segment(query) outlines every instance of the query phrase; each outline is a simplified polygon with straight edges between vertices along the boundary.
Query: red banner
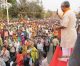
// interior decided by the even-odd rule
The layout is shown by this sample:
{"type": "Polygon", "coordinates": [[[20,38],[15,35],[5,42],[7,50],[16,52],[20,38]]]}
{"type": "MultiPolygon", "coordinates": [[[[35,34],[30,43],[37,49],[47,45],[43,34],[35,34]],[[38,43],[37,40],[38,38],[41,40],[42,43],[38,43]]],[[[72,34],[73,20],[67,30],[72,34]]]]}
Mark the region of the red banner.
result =
{"type": "Polygon", "coordinates": [[[51,61],[49,66],[67,66],[67,62],[63,61],[59,61],[58,59],[62,54],[62,53],[61,49],[58,45],[55,51],[54,55],[51,61]]]}

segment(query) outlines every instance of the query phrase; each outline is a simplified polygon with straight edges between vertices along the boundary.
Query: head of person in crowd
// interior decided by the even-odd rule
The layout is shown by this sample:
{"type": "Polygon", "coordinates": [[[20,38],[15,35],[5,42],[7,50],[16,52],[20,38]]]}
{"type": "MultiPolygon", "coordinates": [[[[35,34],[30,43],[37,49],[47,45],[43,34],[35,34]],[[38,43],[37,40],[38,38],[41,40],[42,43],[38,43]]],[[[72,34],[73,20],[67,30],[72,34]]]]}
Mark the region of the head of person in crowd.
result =
{"type": "Polygon", "coordinates": [[[20,48],[18,51],[19,54],[22,54],[22,50],[20,48]]]}
{"type": "Polygon", "coordinates": [[[68,1],[64,1],[61,5],[61,8],[63,12],[64,12],[70,8],[70,3],[68,1]]]}
{"type": "Polygon", "coordinates": [[[56,36],[54,36],[54,38],[59,38],[56,36]]]}
{"type": "Polygon", "coordinates": [[[21,37],[24,38],[24,33],[21,33],[21,37]]]}
{"type": "Polygon", "coordinates": [[[8,41],[6,40],[4,40],[4,45],[7,46],[8,46],[8,41]]]}
{"type": "Polygon", "coordinates": [[[34,43],[32,39],[30,40],[29,41],[30,45],[34,45],[34,43]]]}
{"type": "Polygon", "coordinates": [[[46,58],[47,56],[47,55],[44,51],[42,55],[43,55],[43,58],[46,58]]]}
{"type": "Polygon", "coordinates": [[[4,51],[8,50],[7,49],[5,45],[4,45],[2,49],[4,51]]]}
{"type": "Polygon", "coordinates": [[[54,36],[52,40],[52,44],[53,42],[54,39],[58,39],[58,36],[54,36]]]}
{"type": "Polygon", "coordinates": [[[31,55],[30,54],[30,50],[27,50],[27,57],[31,58],[30,57],[31,55]]]}
{"type": "Polygon", "coordinates": [[[3,39],[8,40],[8,37],[7,36],[3,39]]]}
{"type": "Polygon", "coordinates": [[[42,37],[41,39],[41,43],[43,44],[44,43],[44,39],[42,37]]]}
{"type": "Polygon", "coordinates": [[[25,29],[26,28],[22,27],[22,31],[25,31],[25,29]]]}
{"type": "Polygon", "coordinates": [[[33,43],[29,46],[32,48],[34,48],[34,43],[33,43]]]}
{"type": "Polygon", "coordinates": [[[37,41],[37,43],[40,43],[41,42],[41,38],[39,37],[37,41]]]}
{"type": "Polygon", "coordinates": [[[20,41],[20,46],[22,46],[22,41],[20,41]]]}

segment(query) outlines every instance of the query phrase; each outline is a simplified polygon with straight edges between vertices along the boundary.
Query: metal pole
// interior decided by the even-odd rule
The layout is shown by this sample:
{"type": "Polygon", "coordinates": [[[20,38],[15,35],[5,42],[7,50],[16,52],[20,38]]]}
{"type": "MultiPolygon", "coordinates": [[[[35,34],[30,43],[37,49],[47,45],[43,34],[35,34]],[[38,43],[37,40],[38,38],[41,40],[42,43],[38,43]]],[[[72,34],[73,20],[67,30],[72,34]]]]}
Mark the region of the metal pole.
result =
{"type": "Polygon", "coordinates": [[[8,7],[7,0],[6,1],[6,5],[7,17],[7,22],[9,25],[9,12],[8,7]]]}

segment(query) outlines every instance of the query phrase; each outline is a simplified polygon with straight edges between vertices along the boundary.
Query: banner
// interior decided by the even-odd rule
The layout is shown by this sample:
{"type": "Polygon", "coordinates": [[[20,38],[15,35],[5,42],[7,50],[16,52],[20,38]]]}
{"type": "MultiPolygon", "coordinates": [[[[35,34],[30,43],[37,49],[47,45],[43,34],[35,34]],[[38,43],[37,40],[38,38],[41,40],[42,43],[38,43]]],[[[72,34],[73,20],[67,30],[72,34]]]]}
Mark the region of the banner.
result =
{"type": "Polygon", "coordinates": [[[58,45],[55,51],[54,55],[51,61],[49,66],[67,66],[67,62],[63,61],[60,61],[59,58],[62,54],[62,53],[61,49],[58,45]]]}

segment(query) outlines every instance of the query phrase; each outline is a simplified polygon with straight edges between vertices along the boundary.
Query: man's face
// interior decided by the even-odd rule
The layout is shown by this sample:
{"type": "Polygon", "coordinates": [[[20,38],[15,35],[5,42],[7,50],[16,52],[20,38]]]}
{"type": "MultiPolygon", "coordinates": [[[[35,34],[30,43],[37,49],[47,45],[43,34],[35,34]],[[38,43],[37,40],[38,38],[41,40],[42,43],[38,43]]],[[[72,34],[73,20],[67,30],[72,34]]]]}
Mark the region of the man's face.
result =
{"type": "Polygon", "coordinates": [[[63,3],[61,6],[62,11],[65,12],[65,8],[66,9],[63,3]]]}

